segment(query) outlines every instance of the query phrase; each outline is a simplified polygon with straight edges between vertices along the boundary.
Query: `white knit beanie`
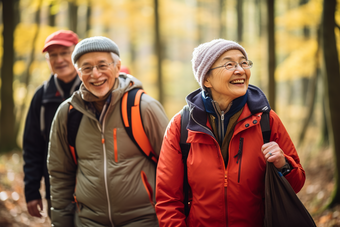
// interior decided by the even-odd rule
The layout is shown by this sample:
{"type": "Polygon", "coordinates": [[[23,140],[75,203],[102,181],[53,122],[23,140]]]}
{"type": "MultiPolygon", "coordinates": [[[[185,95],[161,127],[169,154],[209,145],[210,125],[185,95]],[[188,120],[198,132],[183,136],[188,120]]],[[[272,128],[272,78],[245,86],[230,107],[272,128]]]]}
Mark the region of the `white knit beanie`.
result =
{"type": "Polygon", "coordinates": [[[118,47],[115,42],[108,38],[100,36],[93,36],[95,37],[86,38],[81,41],[76,45],[74,50],[72,54],[73,63],[75,64],[80,57],[84,54],[91,52],[112,52],[120,56],[118,47]]]}
{"type": "Polygon", "coordinates": [[[235,49],[241,51],[247,60],[248,60],[247,54],[245,50],[242,46],[237,43],[233,41],[221,39],[215,39],[211,41],[201,44],[193,50],[192,66],[194,75],[196,79],[200,85],[203,90],[205,85],[203,85],[205,77],[211,67],[220,56],[227,51],[235,49]]]}

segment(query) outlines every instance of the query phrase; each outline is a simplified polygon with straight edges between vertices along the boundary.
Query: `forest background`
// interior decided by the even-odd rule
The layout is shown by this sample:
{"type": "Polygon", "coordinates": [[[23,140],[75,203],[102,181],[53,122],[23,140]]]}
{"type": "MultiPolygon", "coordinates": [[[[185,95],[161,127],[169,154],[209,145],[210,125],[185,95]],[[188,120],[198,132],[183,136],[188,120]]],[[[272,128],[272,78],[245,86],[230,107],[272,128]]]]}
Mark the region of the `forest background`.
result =
{"type": "Polygon", "coordinates": [[[0,226],[49,226],[47,217],[41,219],[31,218],[27,213],[23,194],[22,151],[22,137],[25,118],[32,96],[38,87],[49,78],[51,72],[41,51],[47,36],[58,29],[69,29],[77,33],[80,39],[98,35],[109,37],[119,45],[123,65],[127,66],[133,75],[141,81],[147,93],[160,101],[163,105],[169,119],[185,105],[185,96],[199,87],[192,73],[191,61],[193,49],[201,43],[218,38],[223,38],[239,42],[247,51],[249,59],[254,62],[250,83],[260,87],[268,97],[272,108],[278,113],[297,147],[301,162],[307,173],[306,184],[298,196],[312,215],[318,226],[340,226],[340,195],[339,191],[340,147],[340,102],[336,99],[340,97],[339,49],[340,45],[340,0],[161,0],[9,0],[2,0],[0,24],[0,58],[1,62],[0,103],[0,226]]]}

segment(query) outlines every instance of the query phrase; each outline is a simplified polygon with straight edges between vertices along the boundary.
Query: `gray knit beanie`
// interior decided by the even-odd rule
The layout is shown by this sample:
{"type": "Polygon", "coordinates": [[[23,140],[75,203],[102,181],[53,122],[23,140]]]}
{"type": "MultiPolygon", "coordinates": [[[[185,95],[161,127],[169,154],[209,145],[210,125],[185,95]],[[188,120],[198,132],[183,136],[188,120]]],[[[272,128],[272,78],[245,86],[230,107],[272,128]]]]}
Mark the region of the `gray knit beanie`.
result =
{"type": "Polygon", "coordinates": [[[73,64],[75,64],[80,57],[84,54],[91,52],[112,52],[120,56],[118,47],[115,42],[108,38],[100,36],[94,36],[96,37],[92,37],[84,39],[77,44],[72,54],[73,64]]]}
{"type": "Polygon", "coordinates": [[[248,60],[247,54],[245,50],[242,46],[237,43],[233,41],[221,39],[216,39],[209,42],[204,43],[195,48],[193,52],[192,65],[194,75],[196,79],[200,85],[203,90],[204,88],[204,79],[208,72],[211,67],[220,56],[224,53],[229,50],[234,50],[232,49],[240,50],[247,60],[248,60]]]}

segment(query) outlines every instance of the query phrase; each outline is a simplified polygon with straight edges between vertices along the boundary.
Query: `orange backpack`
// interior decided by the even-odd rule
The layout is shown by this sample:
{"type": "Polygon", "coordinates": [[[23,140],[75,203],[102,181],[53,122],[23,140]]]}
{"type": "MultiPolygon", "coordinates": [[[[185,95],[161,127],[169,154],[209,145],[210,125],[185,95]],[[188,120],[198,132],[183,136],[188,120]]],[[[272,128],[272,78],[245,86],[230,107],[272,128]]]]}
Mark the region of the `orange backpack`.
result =
{"type": "MultiPolygon", "coordinates": [[[[124,94],[121,100],[121,117],[126,131],[130,138],[136,145],[143,154],[153,163],[157,164],[158,158],[157,154],[154,151],[145,132],[143,125],[141,114],[141,109],[140,104],[142,96],[145,92],[145,91],[139,88],[136,88],[129,91],[124,94]]],[[[75,163],[77,164],[77,153],[75,147],[75,143],[76,137],[78,130],[83,114],[79,111],[74,108],[70,104],[68,115],[68,120],[67,124],[69,148],[75,163]]]]}

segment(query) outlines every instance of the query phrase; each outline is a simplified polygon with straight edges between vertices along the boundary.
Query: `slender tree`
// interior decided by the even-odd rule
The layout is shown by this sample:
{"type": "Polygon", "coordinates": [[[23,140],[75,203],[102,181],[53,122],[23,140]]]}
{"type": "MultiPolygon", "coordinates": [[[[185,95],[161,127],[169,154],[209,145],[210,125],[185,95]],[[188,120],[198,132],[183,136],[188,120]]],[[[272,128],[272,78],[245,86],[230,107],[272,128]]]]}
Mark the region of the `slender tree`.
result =
{"type": "Polygon", "coordinates": [[[158,0],[154,0],[154,12],[155,32],[155,50],[157,58],[157,64],[158,84],[157,82],[159,94],[158,100],[163,104],[164,102],[164,92],[163,85],[162,66],[162,58],[163,60],[162,51],[162,46],[160,34],[160,28],[159,9],[159,2],[158,0]]]}
{"type": "Polygon", "coordinates": [[[320,61],[319,57],[320,53],[320,27],[317,31],[317,37],[318,45],[317,50],[314,57],[314,65],[315,67],[314,72],[308,84],[308,88],[306,93],[308,94],[306,99],[307,101],[308,108],[307,115],[304,119],[302,129],[299,137],[298,146],[301,145],[305,137],[306,132],[312,118],[316,101],[317,87],[319,78],[320,70],[320,61]]]}
{"type": "Polygon", "coordinates": [[[14,107],[13,90],[13,82],[14,74],[13,69],[15,53],[14,50],[14,33],[16,25],[15,20],[15,15],[19,12],[18,8],[18,0],[2,0],[2,5],[3,13],[2,11],[3,21],[3,53],[2,57],[1,78],[1,101],[0,124],[0,151],[10,151],[18,147],[16,142],[15,123],[14,107]]]}
{"type": "Polygon", "coordinates": [[[69,25],[69,29],[76,33],[77,33],[78,13],[77,15],[78,9],[78,7],[74,1],[70,1],[68,5],[68,12],[69,16],[68,17],[69,25]]]}
{"type": "Polygon", "coordinates": [[[321,33],[322,40],[323,56],[325,71],[325,81],[326,103],[328,108],[326,108],[327,114],[327,120],[328,128],[331,132],[329,136],[331,145],[334,151],[335,169],[335,185],[333,195],[328,207],[332,207],[340,203],[340,139],[340,108],[339,104],[340,90],[339,88],[340,84],[340,79],[339,62],[336,39],[334,28],[336,27],[335,17],[335,13],[337,2],[336,0],[324,0],[323,7],[321,33]]]}
{"type": "MultiPolygon", "coordinates": [[[[28,59],[27,58],[27,63],[25,73],[24,75],[25,79],[25,84],[26,88],[28,87],[30,81],[31,73],[30,75],[30,70],[31,66],[35,60],[35,56],[36,48],[35,44],[38,38],[38,37],[40,30],[40,14],[43,0],[39,0],[38,5],[38,7],[35,16],[35,22],[37,26],[35,33],[32,40],[32,44],[30,46],[32,47],[30,55],[28,59]]],[[[26,105],[29,101],[29,97],[27,94],[28,89],[27,88],[26,91],[25,100],[19,109],[18,120],[16,126],[16,133],[17,135],[22,120],[24,120],[23,116],[26,105]]]]}
{"type": "Polygon", "coordinates": [[[255,1],[257,16],[256,24],[258,25],[258,33],[259,37],[261,37],[263,32],[263,28],[262,13],[263,9],[262,11],[262,0],[255,0],[255,1]]]}
{"type": "Polygon", "coordinates": [[[86,35],[89,37],[90,36],[91,22],[92,7],[92,3],[91,0],[88,0],[87,3],[86,21],[86,35]]]}
{"type": "Polygon", "coordinates": [[[54,11],[53,10],[54,5],[51,3],[49,6],[48,20],[48,24],[53,27],[56,26],[56,15],[54,11]]]}
{"type": "Polygon", "coordinates": [[[275,103],[276,97],[276,93],[275,72],[276,65],[275,48],[275,25],[274,21],[275,17],[275,9],[274,11],[275,0],[267,0],[267,19],[268,41],[268,65],[269,85],[268,89],[269,93],[269,101],[271,108],[275,110],[276,108],[276,101],[275,103]]]}
{"type": "Polygon", "coordinates": [[[243,37],[243,0],[238,0],[237,3],[237,24],[238,22],[237,27],[237,38],[238,42],[242,42],[243,40],[242,35],[243,37]]]}
{"type": "Polygon", "coordinates": [[[226,17],[227,13],[226,10],[227,0],[219,0],[219,16],[220,22],[219,37],[225,39],[226,37],[226,17]]]}

